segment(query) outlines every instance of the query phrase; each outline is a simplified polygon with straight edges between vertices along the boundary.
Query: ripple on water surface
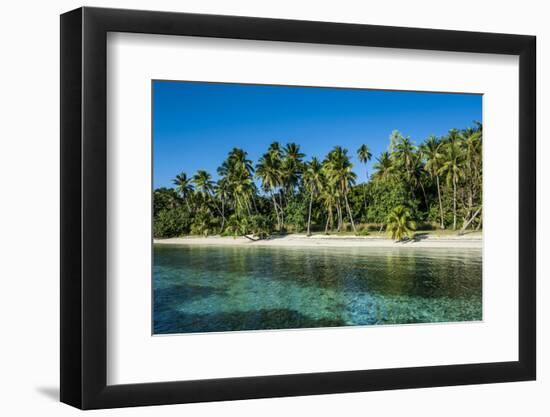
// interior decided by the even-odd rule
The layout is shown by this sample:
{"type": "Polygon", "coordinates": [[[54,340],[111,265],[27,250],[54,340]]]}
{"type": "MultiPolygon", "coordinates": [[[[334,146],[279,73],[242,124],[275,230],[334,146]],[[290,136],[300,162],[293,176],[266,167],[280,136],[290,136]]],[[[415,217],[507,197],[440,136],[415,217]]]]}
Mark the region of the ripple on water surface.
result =
{"type": "Polygon", "coordinates": [[[478,321],[482,319],[482,258],[480,249],[305,248],[201,246],[155,245],[153,278],[154,298],[153,322],[155,334],[274,329],[287,329],[362,325],[478,321]]]}

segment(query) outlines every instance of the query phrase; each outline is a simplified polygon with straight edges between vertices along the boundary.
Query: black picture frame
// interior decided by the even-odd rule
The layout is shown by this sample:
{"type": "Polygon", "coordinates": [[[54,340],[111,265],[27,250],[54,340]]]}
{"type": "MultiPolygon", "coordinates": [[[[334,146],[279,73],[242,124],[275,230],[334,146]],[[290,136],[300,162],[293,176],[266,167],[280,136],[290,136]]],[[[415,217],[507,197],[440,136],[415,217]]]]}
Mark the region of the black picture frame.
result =
{"type": "Polygon", "coordinates": [[[89,409],[320,394],[535,380],[536,375],[536,125],[536,38],[531,36],[317,22],[163,12],[92,8],[85,7],[63,14],[61,18],[61,360],[61,401],[82,409],[89,409]],[[519,56],[519,327],[519,361],[471,364],[248,377],[107,386],[107,305],[106,264],[107,250],[107,179],[106,42],[108,32],[120,32],[328,44],[515,55],[519,56]]]}

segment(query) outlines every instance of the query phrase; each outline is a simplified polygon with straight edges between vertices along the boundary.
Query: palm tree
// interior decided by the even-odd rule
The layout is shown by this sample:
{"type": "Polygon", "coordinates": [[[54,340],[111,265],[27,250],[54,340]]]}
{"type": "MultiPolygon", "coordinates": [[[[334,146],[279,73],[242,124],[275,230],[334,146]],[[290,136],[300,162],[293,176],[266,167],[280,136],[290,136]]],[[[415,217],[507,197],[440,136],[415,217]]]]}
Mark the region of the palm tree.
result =
{"type": "MultiPolygon", "coordinates": [[[[344,199],[347,212],[354,232],[356,232],[356,229],[347,196],[351,187],[355,182],[357,176],[352,170],[353,165],[351,163],[346,149],[345,149],[340,146],[336,146],[330,151],[325,160],[323,165],[324,165],[325,174],[330,182],[336,186],[335,188],[339,190],[344,199]]],[[[339,216],[342,217],[341,210],[338,205],[336,209],[340,211],[339,216]]]]}
{"type": "Polygon", "coordinates": [[[391,155],[394,161],[396,166],[404,170],[404,175],[408,182],[411,194],[414,199],[415,195],[415,178],[413,177],[415,166],[415,154],[416,148],[410,139],[400,136],[394,147],[394,151],[391,155]]]}
{"type": "Polygon", "coordinates": [[[400,166],[404,167],[407,172],[410,170],[413,164],[414,154],[416,148],[410,138],[401,137],[399,141],[396,143],[394,153],[396,160],[400,166]]]}
{"type": "Polygon", "coordinates": [[[367,180],[368,182],[368,174],[367,165],[368,161],[370,161],[372,157],[372,154],[369,148],[366,144],[362,144],[357,151],[358,158],[361,163],[365,164],[366,181],[367,180]]]}
{"type": "Polygon", "coordinates": [[[416,223],[411,219],[411,215],[409,210],[402,206],[396,206],[388,216],[386,220],[387,226],[386,224],[387,233],[391,235],[391,238],[397,241],[401,241],[405,236],[412,237],[416,228],[416,223]]]}
{"type": "Polygon", "coordinates": [[[325,229],[325,234],[328,234],[329,226],[332,230],[333,224],[333,211],[337,204],[337,193],[333,189],[333,187],[329,184],[324,175],[322,177],[321,190],[320,197],[324,207],[327,212],[327,219],[325,229]]]}
{"type": "Polygon", "coordinates": [[[452,143],[454,143],[458,142],[461,138],[460,132],[458,129],[454,128],[452,129],[450,129],[447,136],[447,140],[452,143]]]}
{"type": "Polygon", "coordinates": [[[250,239],[247,235],[249,230],[249,223],[247,217],[240,217],[236,214],[232,214],[228,220],[227,229],[233,236],[234,239],[238,236],[244,236],[250,239]]]}
{"type": "Polygon", "coordinates": [[[246,212],[251,216],[251,204],[254,204],[254,197],[256,194],[256,188],[253,179],[253,175],[254,169],[252,165],[252,161],[248,159],[247,154],[244,150],[237,148],[233,148],[229,153],[227,158],[218,169],[218,174],[227,180],[233,206],[236,212],[240,214],[246,212]]]}
{"type": "Polygon", "coordinates": [[[274,191],[282,185],[281,161],[276,155],[275,153],[269,151],[261,157],[256,167],[256,175],[261,181],[263,190],[270,195],[276,216],[279,231],[281,231],[283,227],[282,220],[282,212],[280,215],[278,204],[275,197],[274,191]]]}
{"type": "Polygon", "coordinates": [[[256,193],[255,192],[256,187],[251,176],[241,171],[240,175],[232,177],[232,185],[233,193],[235,201],[235,208],[237,212],[242,213],[245,211],[250,215],[252,215],[252,211],[251,202],[253,205],[253,199],[256,193]]]}
{"type": "Polygon", "coordinates": [[[179,194],[185,201],[189,212],[191,209],[189,202],[189,198],[190,198],[194,190],[194,188],[191,182],[191,179],[187,177],[186,173],[182,172],[173,180],[173,184],[176,186],[176,190],[179,194]]]}
{"type": "Polygon", "coordinates": [[[283,157],[283,151],[281,145],[278,141],[273,141],[269,146],[267,151],[279,166],[279,170],[280,182],[279,189],[276,195],[278,195],[278,202],[281,220],[281,226],[280,230],[284,229],[284,219],[283,196],[283,188],[284,184],[282,163],[283,157]]]}
{"type": "Polygon", "coordinates": [[[211,195],[210,194],[213,190],[214,183],[211,179],[211,175],[207,171],[203,170],[198,170],[196,174],[193,176],[192,180],[197,188],[197,192],[201,195],[204,200],[211,195]]]}
{"type": "Polygon", "coordinates": [[[215,184],[215,194],[221,203],[222,225],[221,223],[220,233],[223,232],[226,220],[225,213],[225,204],[229,197],[229,186],[226,178],[222,178],[215,184]]]}
{"type": "Polygon", "coordinates": [[[272,154],[273,157],[280,159],[282,158],[282,151],[280,143],[277,141],[275,141],[271,143],[268,148],[268,153],[272,154]]]}
{"type": "Polygon", "coordinates": [[[196,186],[198,192],[202,199],[202,202],[206,205],[207,202],[211,201],[222,218],[222,223],[226,222],[225,221],[225,216],[223,212],[219,207],[213,195],[214,191],[214,183],[211,178],[211,175],[207,171],[203,170],[198,170],[196,174],[193,177],[192,181],[196,186]]]}
{"type": "Polygon", "coordinates": [[[463,153],[458,141],[449,141],[445,146],[444,161],[439,171],[440,174],[445,175],[448,186],[452,184],[453,190],[453,230],[456,230],[457,210],[457,189],[459,180],[464,176],[463,166],[462,165],[463,153]]]}
{"type": "Polygon", "coordinates": [[[426,163],[424,169],[429,173],[432,178],[435,178],[438,196],[440,216],[440,225],[441,229],[445,229],[444,221],[444,217],[439,178],[439,172],[442,164],[443,156],[441,149],[441,142],[439,139],[432,135],[424,143],[421,148],[422,153],[426,159],[426,163]]]}
{"type": "Polygon", "coordinates": [[[424,184],[425,171],[421,153],[417,152],[413,157],[413,164],[410,171],[409,176],[409,182],[413,190],[420,187],[424,200],[426,210],[429,210],[429,203],[424,184]]]}
{"type": "Polygon", "coordinates": [[[388,149],[390,153],[393,153],[397,144],[403,137],[401,133],[397,130],[393,130],[390,135],[389,138],[390,144],[388,149]]]}
{"type": "Polygon", "coordinates": [[[464,159],[466,171],[468,174],[467,178],[468,198],[468,204],[467,211],[464,217],[464,224],[472,222],[466,219],[470,218],[474,209],[474,195],[478,187],[481,188],[481,180],[480,176],[481,164],[481,139],[482,133],[479,127],[477,128],[468,128],[461,132],[461,136],[464,144],[464,159]]]}
{"type": "Polygon", "coordinates": [[[392,177],[395,171],[395,169],[389,152],[382,152],[378,158],[377,156],[377,161],[374,166],[376,170],[376,175],[380,178],[384,179],[388,179],[392,177]]]}
{"type": "Polygon", "coordinates": [[[310,231],[311,219],[312,205],[314,197],[318,194],[322,185],[322,166],[317,158],[313,157],[311,161],[306,164],[306,168],[304,172],[303,180],[306,188],[310,195],[309,207],[308,211],[307,232],[308,237],[311,235],[310,231]]]}
{"type": "Polygon", "coordinates": [[[368,174],[367,163],[371,160],[372,156],[372,154],[369,148],[366,144],[362,144],[357,151],[357,155],[359,160],[361,163],[365,164],[365,172],[366,176],[365,185],[363,188],[363,198],[364,200],[365,210],[367,209],[366,194],[366,184],[368,181],[368,174]]]}
{"type": "Polygon", "coordinates": [[[252,161],[248,159],[248,153],[242,149],[238,148],[233,148],[229,153],[228,157],[228,161],[231,169],[240,171],[244,171],[250,175],[254,172],[254,167],[253,169],[252,161]]]}
{"type": "Polygon", "coordinates": [[[288,143],[283,150],[282,157],[282,179],[285,190],[285,194],[288,195],[297,185],[303,170],[303,164],[302,159],[305,155],[300,150],[300,146],[295,143],[288,143]]]}

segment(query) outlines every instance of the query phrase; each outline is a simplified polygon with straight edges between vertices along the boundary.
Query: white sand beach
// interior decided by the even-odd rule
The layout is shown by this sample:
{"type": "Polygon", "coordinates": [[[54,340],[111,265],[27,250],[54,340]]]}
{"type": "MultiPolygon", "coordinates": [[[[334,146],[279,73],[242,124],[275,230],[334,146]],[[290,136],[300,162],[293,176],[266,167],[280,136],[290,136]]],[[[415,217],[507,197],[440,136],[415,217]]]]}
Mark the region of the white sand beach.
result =
{"type": "Polygon", "coordinates": [[[261,240],[253,241],[245,237],[223,237],[219,236],[199,237],[193,236],[153,240],[155,244],[200,245],[240,245],[263,246],[300,247],[375,247],[408,248],[482,248],[482,233],[472,233],[465,235],[447,235],[443,236],[431,235],[422,235],[413,240],[398,242],[382,237],[339,236],[315,235],[309,237],[303,234],[293,234],[261,240]]]}

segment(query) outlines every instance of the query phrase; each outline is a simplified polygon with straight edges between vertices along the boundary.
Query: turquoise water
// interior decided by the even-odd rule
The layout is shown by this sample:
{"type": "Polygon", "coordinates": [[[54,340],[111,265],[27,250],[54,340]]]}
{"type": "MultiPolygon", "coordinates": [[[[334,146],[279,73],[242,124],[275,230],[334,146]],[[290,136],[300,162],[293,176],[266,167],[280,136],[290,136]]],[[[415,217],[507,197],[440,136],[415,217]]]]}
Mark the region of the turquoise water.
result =
{"type": "Polygon", "coordinates": [[[448,322],[482,320],[482,258],[480,249],[307,248],[203,246],[154,245],[154,303],[153,320],[154,334],[273,329],[286,329],[363,325],[448,322]]]}

